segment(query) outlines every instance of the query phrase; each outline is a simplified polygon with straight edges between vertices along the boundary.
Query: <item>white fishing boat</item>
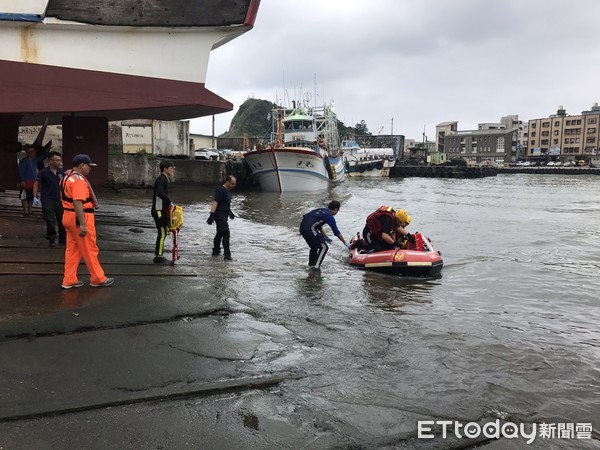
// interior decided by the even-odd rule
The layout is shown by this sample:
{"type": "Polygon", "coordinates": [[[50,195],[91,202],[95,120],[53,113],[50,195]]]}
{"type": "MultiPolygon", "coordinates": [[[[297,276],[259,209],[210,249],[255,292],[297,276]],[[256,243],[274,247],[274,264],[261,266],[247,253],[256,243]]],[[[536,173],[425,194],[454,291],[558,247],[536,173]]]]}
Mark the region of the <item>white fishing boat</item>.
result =
{"type": "Polygon", "coordinates": [[[297,102],[293,109],[276,108],[273,112],[274,130],[270,143],[245,154],[245,159],[259,183],[262,190],[274,192],[296,192],[321,190],[332,184],[339,184],[344,180],[345,174],[343,155],[340,149],[337,127],[337,119],[332,106],[315,107],[299,106],[297,102]]]}
{"type": "Polygon", "coordinates": [[[344,154],[345,162],[346,172],[349,177],[389,177],[390,170],[395,164],[394,152],[393,148],[363,148],[355,140],[343,140],[341,148],[344,154]]]}

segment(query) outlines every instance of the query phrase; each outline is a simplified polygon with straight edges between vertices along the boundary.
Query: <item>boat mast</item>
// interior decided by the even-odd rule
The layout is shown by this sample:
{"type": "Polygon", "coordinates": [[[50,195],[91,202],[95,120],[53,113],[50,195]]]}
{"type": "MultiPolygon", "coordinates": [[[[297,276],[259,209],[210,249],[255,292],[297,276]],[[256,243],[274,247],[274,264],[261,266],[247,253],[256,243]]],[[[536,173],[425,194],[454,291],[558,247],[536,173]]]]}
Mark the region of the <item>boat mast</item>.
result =
{"type": "Polygon", "coordinates": [[[277,123],[278,125],[278,138],[277,142],[279,147],[283,146],[283,130],[282,119],[283,121],[282,112],[280,108],[278,111],[277,123]]]}

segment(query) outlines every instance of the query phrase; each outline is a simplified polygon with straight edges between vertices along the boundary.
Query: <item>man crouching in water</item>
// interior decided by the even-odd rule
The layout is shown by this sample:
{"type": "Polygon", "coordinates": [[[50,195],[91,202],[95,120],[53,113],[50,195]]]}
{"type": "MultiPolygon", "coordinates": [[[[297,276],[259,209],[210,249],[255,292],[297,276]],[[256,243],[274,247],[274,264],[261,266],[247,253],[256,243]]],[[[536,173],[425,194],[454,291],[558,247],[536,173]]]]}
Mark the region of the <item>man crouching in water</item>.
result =
{"type": "Polygon", "coordinates": [[[336,237],[348,248],[350,247],[339,230],[338,230],[334,216],[338,213],[341,205],[339,201],[331,201],[327,208],[320,208],[312,210],[304,215],[300,227],[300,232],[310,248],[309,257],[309,269],[319,269],[322,262],[329,249],[327,244],[332,242],[323,230],[323,225],[328,224],[336,237]]]}

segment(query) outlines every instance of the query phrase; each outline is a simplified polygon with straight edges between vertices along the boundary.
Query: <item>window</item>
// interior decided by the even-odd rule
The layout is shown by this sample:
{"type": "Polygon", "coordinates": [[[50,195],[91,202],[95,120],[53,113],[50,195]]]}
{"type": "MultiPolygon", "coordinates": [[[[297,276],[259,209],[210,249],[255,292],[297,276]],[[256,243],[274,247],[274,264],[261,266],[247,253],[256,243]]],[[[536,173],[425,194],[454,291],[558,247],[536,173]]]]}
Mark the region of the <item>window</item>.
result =
{"type": "Polygon", "coordinates": [[[550,127],[550,122],[542,122],[542,126],[543,128],[547,128],[550,127]]]}
{"type": "Polygon", "coordinates": [[[549,131],[542,131],[542,136],[546,137],[549,136],[549,131]]]}
{"type": "Polygon", "coordinates": [[[554,126],[558,127],[559,125],[560,127],[560,122],[559,121],[555,121],[554,124],[554,126]]]}
{"type": "Polygon", "coordinates": [[[531,133],[531,137],[535,137],[536,136],[536,132],[535,131],[531,133]]]}
{"type": "Polygon", "coordinates": [[[559,130],[554,130],[553,134],[554,136],[558,136],[559,134],[559,130]]]}
{"type": "Polygon", "coordinates": [[[548,139],[545,139],[541,141],[541,145],[548,145],[548,139]]]}
{"type": "Polygon", "coordinates": [[[554,139],[553,142],[554,146],[555,145],[559,144],[559,140],[558,139],[554,139]]]}
{"type": "Polygon", "coordinates": [[[596,124],[597,122],[597,118],[589,118],[588,120],[588,124],[596,124]]]}
{"type": "Polygon", "coordinates": [[[588,134],[595,134],[596,132],[596,128],[589,128],[587,131],[588,134]]]}
{"type": "Polygon", "coordinates": [[[505,147],[505,142],[504,137],[497,137],[496,140],[496,150],[499,151],[504,151],[505,147]]]}

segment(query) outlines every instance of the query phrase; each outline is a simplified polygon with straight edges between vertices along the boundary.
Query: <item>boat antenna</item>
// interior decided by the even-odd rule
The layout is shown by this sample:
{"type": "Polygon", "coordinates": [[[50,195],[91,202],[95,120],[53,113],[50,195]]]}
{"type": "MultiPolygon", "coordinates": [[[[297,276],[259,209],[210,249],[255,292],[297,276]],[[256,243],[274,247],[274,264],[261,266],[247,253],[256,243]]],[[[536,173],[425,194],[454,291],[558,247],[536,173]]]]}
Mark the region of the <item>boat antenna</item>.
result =
{"type": "Polygon", "coordinates": [[[316,110],[317,104],[317,80],[316,71],[314,74],[314,107],[316,110]]]}
{"type": "MultiPolygon", "coordinates": [[[[285,80],[285,71],[284,69],[282,74],[283,78],[283,105],[284,107],[286,103],[286,96],[287,92],[285,80]]],[[[289,99],[288,97],[287,101],[289,101],[289,99]]]]}

